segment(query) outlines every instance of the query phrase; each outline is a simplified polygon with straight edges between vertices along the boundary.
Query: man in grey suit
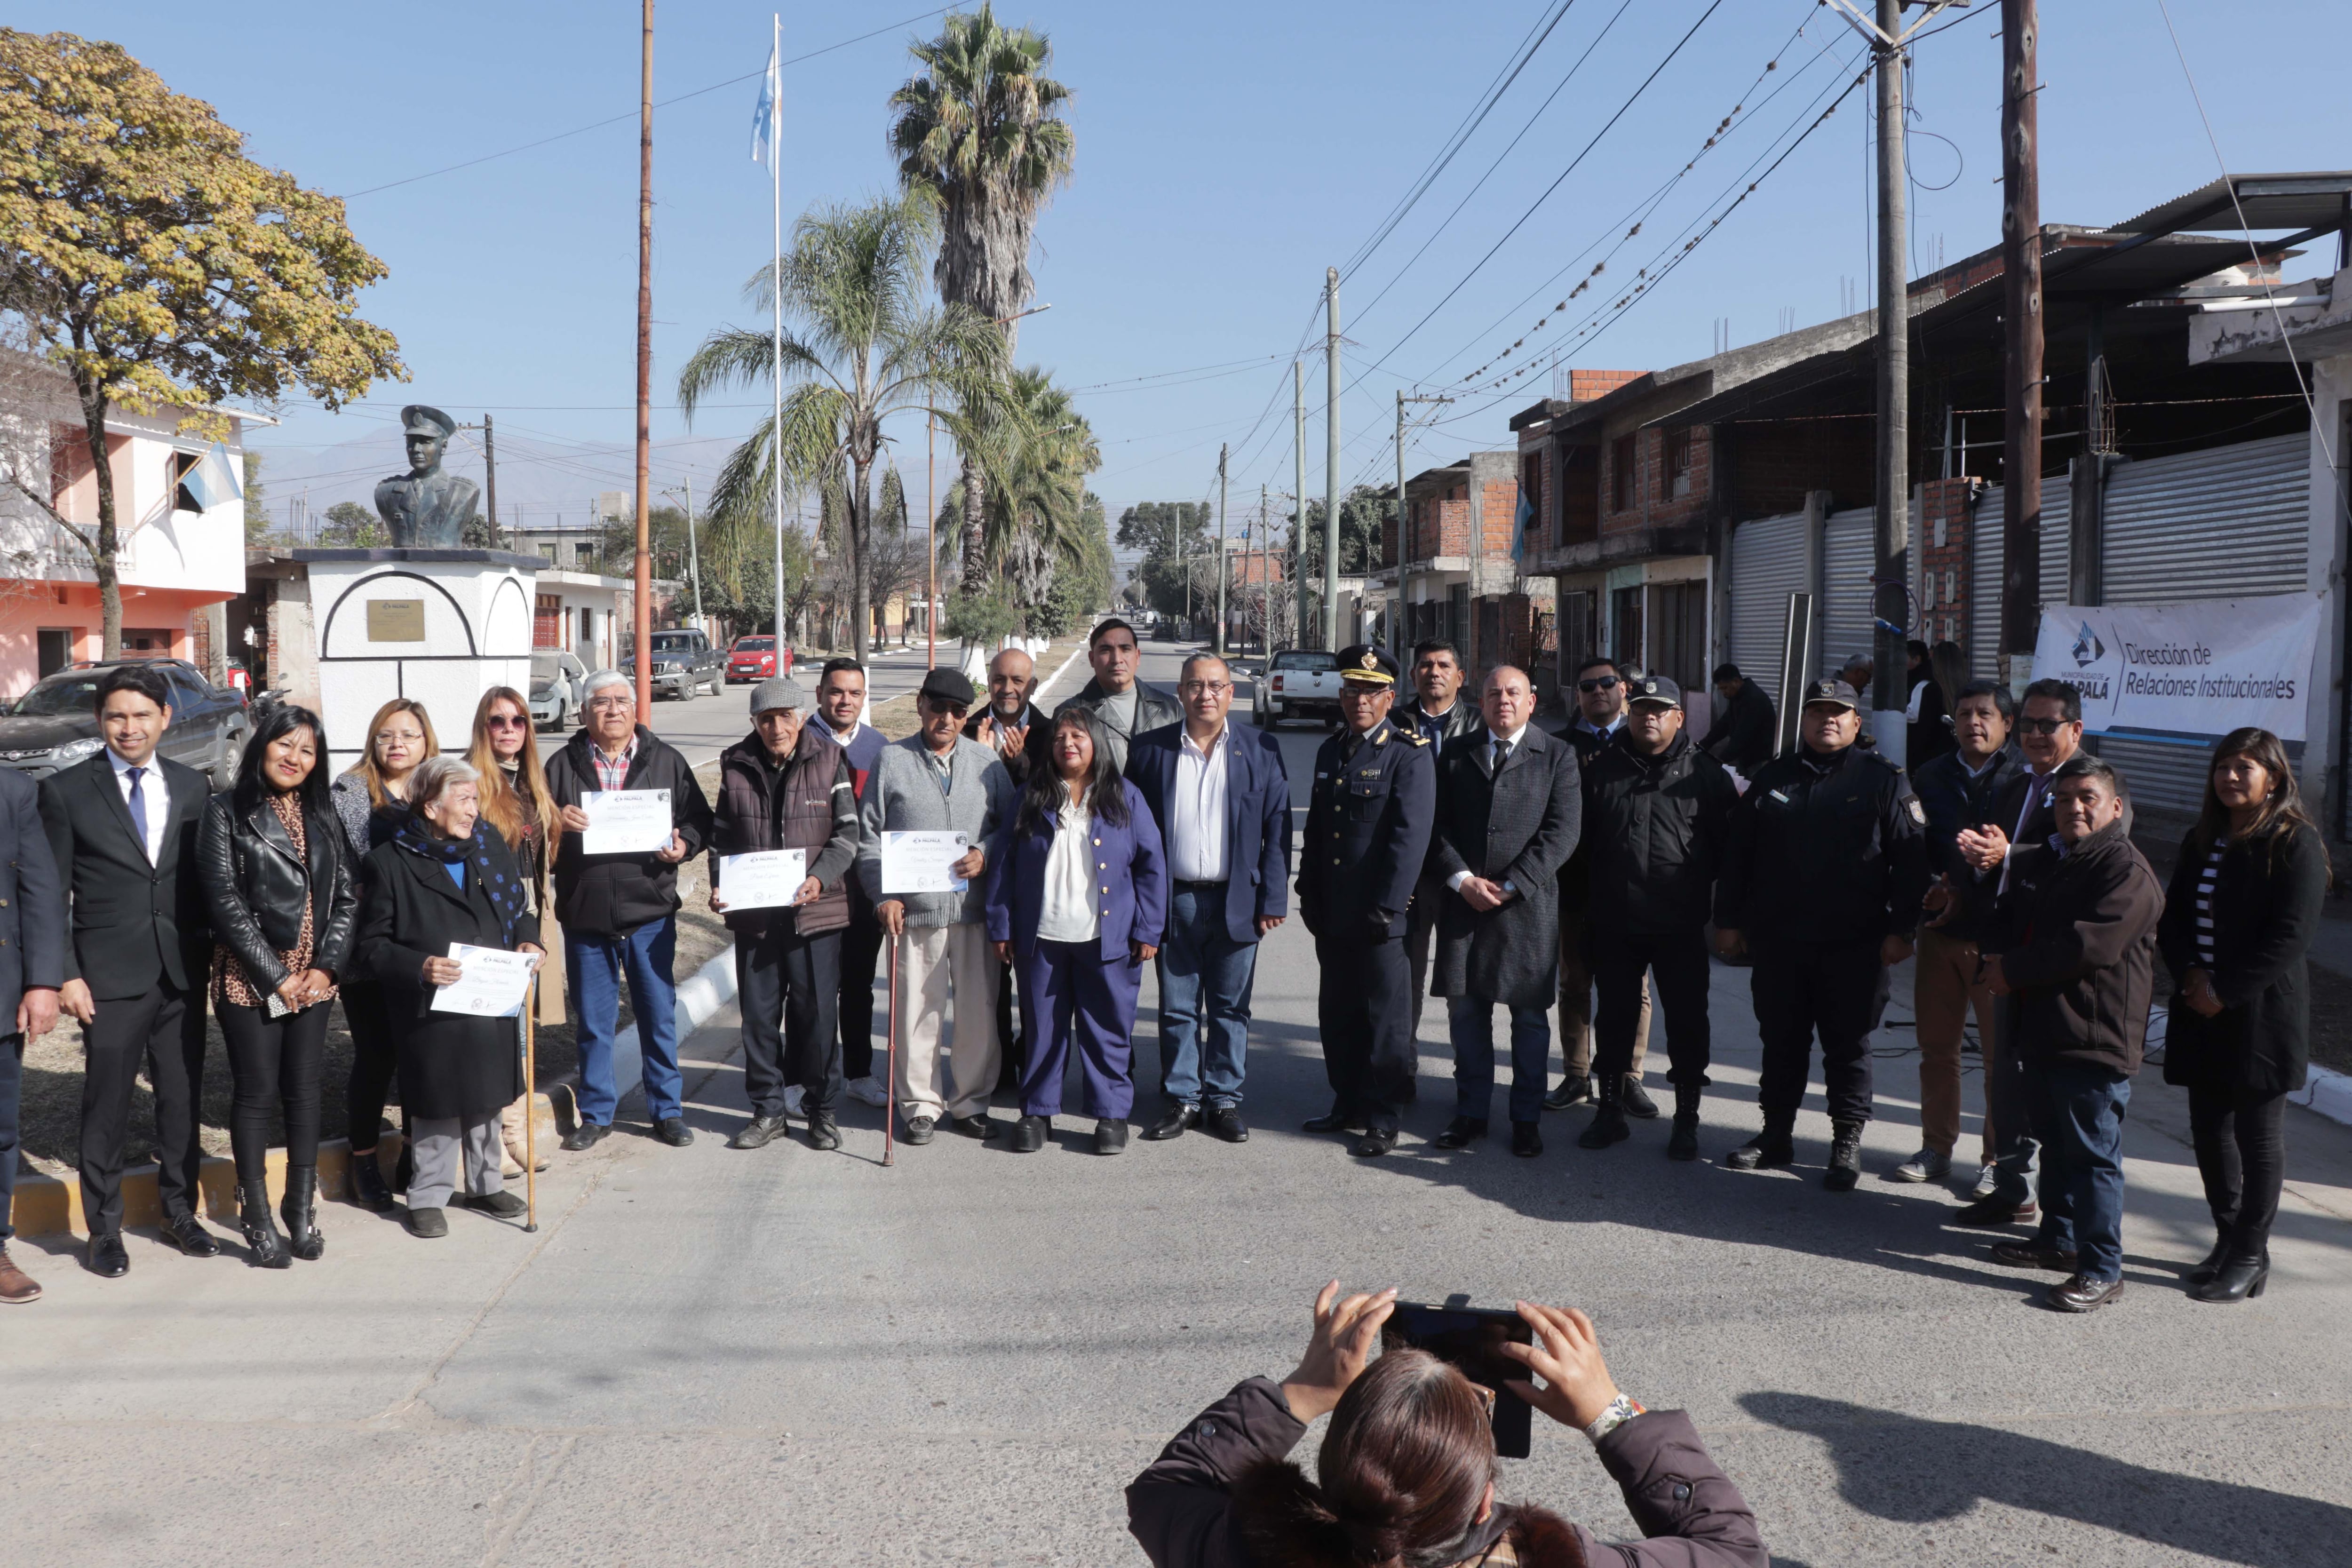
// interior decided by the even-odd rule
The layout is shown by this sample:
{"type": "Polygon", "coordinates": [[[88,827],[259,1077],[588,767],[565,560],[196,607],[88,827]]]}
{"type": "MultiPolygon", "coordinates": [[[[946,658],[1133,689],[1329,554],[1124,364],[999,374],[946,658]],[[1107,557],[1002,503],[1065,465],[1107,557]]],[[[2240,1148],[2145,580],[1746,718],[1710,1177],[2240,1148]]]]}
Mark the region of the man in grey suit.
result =
{"type": "Polygon", "coordinates": [[[18,1163],[22,1058],[26,1039],[46,1034],[56,1023],[65,972],[66,912],[51,852],[39,816],[37,786],[15,770],[0,769],[0,1304],[24,1304],[38,1299],[42,1289],[8,1256],[14,1180],[18,1163]]]}

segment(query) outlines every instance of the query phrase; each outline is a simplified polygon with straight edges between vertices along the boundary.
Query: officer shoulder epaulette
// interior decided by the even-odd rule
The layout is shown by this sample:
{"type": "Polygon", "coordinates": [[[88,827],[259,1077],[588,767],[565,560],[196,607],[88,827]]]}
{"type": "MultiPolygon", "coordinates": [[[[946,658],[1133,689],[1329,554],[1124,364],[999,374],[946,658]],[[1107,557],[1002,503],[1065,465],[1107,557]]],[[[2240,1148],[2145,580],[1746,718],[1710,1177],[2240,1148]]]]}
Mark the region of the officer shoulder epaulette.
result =
{"type": "Polygon", "coordinates": [[[1416,747],[1426,747],[1431,743],[1426,736],[1420,733],[1417,730],[1402,727],[1396,727],[1394,732],[1399,738],[1416,747]]]}

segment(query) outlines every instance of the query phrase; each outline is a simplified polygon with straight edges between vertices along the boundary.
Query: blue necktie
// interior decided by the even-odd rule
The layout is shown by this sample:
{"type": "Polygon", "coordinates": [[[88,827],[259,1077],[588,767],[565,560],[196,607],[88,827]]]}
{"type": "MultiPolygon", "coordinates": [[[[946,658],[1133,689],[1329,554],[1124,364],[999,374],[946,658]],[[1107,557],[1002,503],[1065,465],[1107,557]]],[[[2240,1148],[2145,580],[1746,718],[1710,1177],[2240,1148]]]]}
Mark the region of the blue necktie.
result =
{"type": "Polygon", "coordinates": [[[128,804],[136,837],[142,853],[146,853],[148,842],[147,813],[142,781],[144,768],[133,766],[126,770],[131,784],[128,804]]]}

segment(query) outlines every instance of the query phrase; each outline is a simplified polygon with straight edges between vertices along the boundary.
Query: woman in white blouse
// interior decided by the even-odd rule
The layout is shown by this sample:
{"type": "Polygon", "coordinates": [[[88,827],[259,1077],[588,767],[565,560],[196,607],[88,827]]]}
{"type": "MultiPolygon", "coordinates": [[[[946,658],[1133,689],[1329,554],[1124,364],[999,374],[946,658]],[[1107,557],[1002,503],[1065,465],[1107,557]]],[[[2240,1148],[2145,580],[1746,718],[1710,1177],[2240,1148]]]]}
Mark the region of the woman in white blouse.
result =
{"type": "Polygon", "coordinates": [[[1133,1096],[1130,1040],[1143,964],[1155,958],[1170,889],[1160,832],[1140,794],[1119,774],[1100,721],[1087,710],[1073,709],[1056,717],[1047,747],[1048,767],[1031,769],[1008,850],[991,868],[987,908],[988,931],[1000,960],[1018,964],[1023,1019],[1023,1111],[1010,1145],[1018,1153],[1039,1150],[1062,1107],[1063,1082],[1074,1043],[1082,1070],[1085,1112],[1097,1119],[1093,1151],[1113,1155],[1125,1148],[1133,1096]]]}

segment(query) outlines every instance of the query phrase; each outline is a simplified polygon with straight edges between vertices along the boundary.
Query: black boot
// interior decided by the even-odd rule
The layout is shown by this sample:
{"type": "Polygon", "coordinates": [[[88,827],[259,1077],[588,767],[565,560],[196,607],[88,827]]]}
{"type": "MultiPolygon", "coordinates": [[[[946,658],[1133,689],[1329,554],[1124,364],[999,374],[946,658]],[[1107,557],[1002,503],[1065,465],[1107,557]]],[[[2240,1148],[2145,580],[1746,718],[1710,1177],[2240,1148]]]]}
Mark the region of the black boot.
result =
{"type": "Polygon", "coordinates": [[[2266,1287],[2270,1266],[2267,1256],[2248,1257],[2234,1255],[2227,1259],[2210,1279],[2189,1291],[2190,1299],[2203,1302],[2233,1303],[2262,1296],[2266,1287]]]}
{"type": "Polygon", "coordinates": [[[289,1166],[287,1173],[287,1187],[280,1211],[286,1225],[291,1256],[305,1261],[315,1261],[323,1256],[324,1242],[316,1222],[317,1170],[314,1166],[289,1166]]]}
{"type": "Polygon", "coordinates": [[[1624,1075],[1596,1075],[1594,1080],[1598,1088],[1599,1110],[1577,1139],[1580,1148],[1598,1150],[1623,1141],[1631,1136],[1623,1100],[1624,1075]]]}
{"type": "Polygon", "coordinates": [[[2231,1259],[2232,1248],[2230,1237],[2225,1230],[2204,1260],[2186,1274],[2186,1281],[2192,1286],[2201,1286],[2212,1280],[2231,1259]]]}
{"type": "Polygon", "coordinates": [[[240,1207],[238,1223],[250,1249],[249,1262],[256,1267],[280,1269],[289,1268],[292,1260],[272,1222],[267,1194],[266,1182],[239,1183],[240,1207]]]}
{"type": "Polygon", "coordinates": [[[1732,1169],[1744,1171],[1789,1165],[1793,1163],[1792,1134],[1794,1113],[1769,1111],[1765,1112],[1763,1130],[1755,1137],[1726,1156],[1725,1163],[1732,1169]]]}
{"type": "Polygon", "coordinates": [[[390,1213],[395,1206],[394,1196],[383,1180],[376,1152],[371,1151],[354,1152],[350,1162],[351,1200],[360,1206],[379,1213],[390,1213]]]}
{"type": "Polygon", "coordinates": [[[1854,1189],[1860,1178],[1859,1149],[1864,1123],[1859,1120],[1841,1119],[1833,1122],[1833,1143],[1829,1166],[1822,1183],[1825,1189],[1833,1192],[1849,1192],[1854,1189]]]}
{"type": "Polygon", "coordinates": [[[1678,1161],[1696,1161],[1698,1153],[1698,1130],[1704,1085],[1685,1085],[1677,1083],[1675,1087],[1675,1107],[1667,1150],[1668,1158],[1678,1161]]]}

